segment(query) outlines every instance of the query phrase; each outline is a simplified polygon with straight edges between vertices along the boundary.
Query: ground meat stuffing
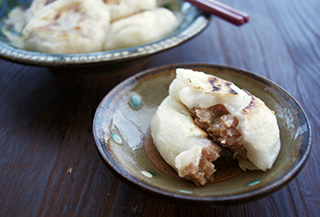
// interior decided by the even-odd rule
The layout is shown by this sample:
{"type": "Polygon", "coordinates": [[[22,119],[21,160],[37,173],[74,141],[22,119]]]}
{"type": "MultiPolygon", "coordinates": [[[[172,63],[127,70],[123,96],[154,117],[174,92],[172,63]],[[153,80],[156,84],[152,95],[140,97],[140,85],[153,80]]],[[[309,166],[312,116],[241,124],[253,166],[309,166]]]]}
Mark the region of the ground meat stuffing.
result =
{"type": "Polygon", "coordinates": [[[208,180],[212,181],[213,179],[213,173],[216,171],[215,166],[212,162],[216,160],[220,157],[219,152],[221,152],[221,147],[213,143],[211,146],[208,146],[202,149],[202,155],[199,163],[199,167],[198,168],[192,163],[191,163],[182,171],[182,175],[186,175],[185,178],[190,180],[194,182],[197,185],[202,185],[206,184],[208,180]]]}
{"type": "Polygon", "coordinates": [[[193,115],[195,119],[195,123],[200,127],[206,131],[213,141],[218,143],[223,147],[230,149],[234,153],[234,157],[239,154],[242,158],[246,158],[247,152],[241,141],[241,135],[237,129],[238,123],[237,118],[230,114],[227,110],[224,105],[220,104],[205,109],[197,108],[190,111],[193,115]]]}

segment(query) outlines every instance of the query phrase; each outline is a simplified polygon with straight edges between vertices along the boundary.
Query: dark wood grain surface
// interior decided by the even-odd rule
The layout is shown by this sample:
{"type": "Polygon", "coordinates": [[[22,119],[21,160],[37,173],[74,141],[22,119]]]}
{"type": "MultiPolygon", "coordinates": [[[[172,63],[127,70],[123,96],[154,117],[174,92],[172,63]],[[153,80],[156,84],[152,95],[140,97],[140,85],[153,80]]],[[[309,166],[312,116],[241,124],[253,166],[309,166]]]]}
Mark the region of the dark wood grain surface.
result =
{"type": "MultiPolygon", "coordinates": [[[[209,27],[195,38],[178,47],[156,55],[145,66],[127,67],[133,70],[114,75],[109,73],[92,75],[78,74],[79,69],[50,69],[22,65],[0,60],[0,216],[273,216],[320,216],[320,150],[319,146],[320,118],[320,0],[224,0],[225,3],[250,14],[250,22],[243,26],[237,27],[213,16],[209,27]],[[278,191],[259,200],[240,205],[226,207],[196,206],[170,203],[156,199],[129,187],[118,180],[105,166],[96,149],[92,133],[92,122],[95,110],[102,98],[118,83],[135,72],[157,66],[181,62],[200,62],[226,65],[247,70],[270,79],[292,94],[306,111],[311,123],[313,138],[313,147],[308,161],[303,169],[289,184],[278,191]]],[[[107,71],[110,69],[106,66],[99,70],[107,71]]],[[[97,69],[87,69],[92,72],[97,69]]]]}

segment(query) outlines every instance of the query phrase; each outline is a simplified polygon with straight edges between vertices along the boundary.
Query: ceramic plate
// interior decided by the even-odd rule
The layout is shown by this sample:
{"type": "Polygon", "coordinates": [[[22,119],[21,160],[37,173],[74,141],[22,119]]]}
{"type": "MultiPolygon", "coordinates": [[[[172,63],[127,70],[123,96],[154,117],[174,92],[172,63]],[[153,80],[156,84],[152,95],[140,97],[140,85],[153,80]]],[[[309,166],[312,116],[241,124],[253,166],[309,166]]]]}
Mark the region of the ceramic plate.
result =
{"type": "Polygon", "coordinates": [[[259,198],[273,192],[288,183],[299,171],[307,159],[311,144],[311,134],[309,122],[303,110],[295,100],[285,90],[268,80],[246,71],[228,67],[206,64],[180,64],[160,67],[142,72],[122,82],[106,95],[97,109],[93,124],[93,131],[97,149],[108,166],[121,180],[135,188],[159,197],[175,201],[221,204],[228,204],[248,201],[259,198]],[[179,178],[171,168],[160,157],[153,145],[149,130],[150,122],[159,104],[168,94],[168,88],[175,76],[176,67],[188,68],[214,75],[233,82],[238,86],[247,90],[261,99],[275,112],[280,129],[282,147],[279,155],[272,169],[265,172],[259,171],[250,171],[242,172],[234,162],[230,162],[223,172],[215,173],[215,182],[198,188],[191,182],[179,178]]]}
{"type": "Polygon", "coordinates": [[[1,30],[0,35],[0,57],[6,59],[16,62],[27,64],[43,66],[67,66],[101,64],[109,64],[136,59],[149,56],[156,53],[161,52],[179,45],[195,36],[205,29],[209,23],[209,15],[197,9],[197,8],[186,2],[179,1],[178,5],[166,6],[181,15],[181,21],[179,27],[169,35],[157,41],[139,46],[123,49],[95,53],[81,54],[48,54],[29,51],[17,48],[14,43],[9,40],[10,36],[15,37],[21,33],[15,31],[12,25],[6,25],[5,21],[10,11],[17,6],[18,6],[24,9],[30,5],[31,0],[4,0],[0,2],[0,26],[1,30]]]}

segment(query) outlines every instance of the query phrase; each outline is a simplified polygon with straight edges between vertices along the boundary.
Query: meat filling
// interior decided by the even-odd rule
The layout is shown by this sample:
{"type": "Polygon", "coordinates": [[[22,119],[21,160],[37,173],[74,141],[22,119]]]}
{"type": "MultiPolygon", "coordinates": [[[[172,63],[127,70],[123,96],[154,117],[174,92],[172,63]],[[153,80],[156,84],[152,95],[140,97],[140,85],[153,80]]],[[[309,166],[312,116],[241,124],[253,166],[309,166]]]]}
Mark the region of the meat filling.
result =
{"type": "Polygon", "coordinates": [[[190,111],[193,115],[195,119],[195,123],[200,127],[206,131],[213,141],[219,143],[223,147],[230,149],[234,153],[234,157],[239,154],[242,158],[247,159],[247,152],[244,146],[241,141],[241,135],[237,129],[238,123],[239,123],[236,117],[235,117],[228,112],[224,105],[219,104],[205,109],[200,108],[196,108],[190,111]]]}
{"type": "Polygon", "coordinates": [[[213,142],[211,146],[203,148],[202,153],[201,159],[198,167],[191,163],[182,171],[182,175],[184,175],[186,179],[193,181],[197,185],[204,185],[209,181],[213,181],[213,175],[216,170],[213,161],[215,161],[220,157],[220,153],[223,147],[227,148],[233,152],[233,157],[238,155],[245,159],[247,158],[247,152],[242,142],[241,134],[239,132],[237,128],[239,122],[237,118],[229,113],[225,106],[221,104],[204,109],[200,108],[195,108],[190,111],[193,117],[196,124],[197,125],[208,133],[213,142]]]}
{"type": "Polygon", "coordinates": [[[213,143],[211,146],[208,146],[202,149],[201,157],[198,168],[192,163],[191,163],[182,171],[182,175],[186,175],[185,178],[192,181],[197,185],[202,185],[206,184],[208,180],[213,182],[213,173],[216,171],[215,166],[212,162],[216,160],[220,157],[219,152],[221,151],[221,147],[213,143]]]}

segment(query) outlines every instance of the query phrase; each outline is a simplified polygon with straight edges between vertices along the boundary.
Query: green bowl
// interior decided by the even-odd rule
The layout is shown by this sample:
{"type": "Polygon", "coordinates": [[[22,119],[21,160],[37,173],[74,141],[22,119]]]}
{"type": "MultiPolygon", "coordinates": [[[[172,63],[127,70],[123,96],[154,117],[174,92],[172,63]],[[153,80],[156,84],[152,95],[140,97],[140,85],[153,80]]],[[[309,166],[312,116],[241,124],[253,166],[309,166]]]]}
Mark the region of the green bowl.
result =
{"type": "Polygon", "coordinates": [[[93,124],[93,132],[97,148],[108,168],[122,180],[134,188],[167,200],[196,203],[225,204],[232,204],[257,199],[273,192],[287,184],[300,170],[307,160],[311,146],[311,132],[309,122],[303,110],[293,97],[280,87],[268,80],[246,71],[225,66],[206,64],[178,64],[160,67],[148,70],[129,78],[118,85],[104,97],[96,111],[93,124]],[[282,146],[278,157],[273,167],[265,172],[259,171],[241,171],[236,164],[230,163],[228,169],[215,175],[215,182],[204,186],[198,187],[189,181],[179,178],[173,170],[160,157],[153,145],[149,130],[151,120],[157,108],[161,102],[168,94],[169,85],[175,77],[175,71],[176,67],[188,68],[214,75],[233,82],[238,86],[247,90],[261,99],[275,112],[278,121],[282,146]]]}
{"type": "Polygon", "coordinates": [[[15,31],[12,26],[6,25],[5,20],[12,9],[18,6],[25,9],[29,6],[32,1],[30,0],[2,0],[0,3],[0,57],[12,61],[25,64],[50,67],[61,66],[66,67],[70,66],[97,65],[102,65],[117,63],[125,61],[130,61],[150,56],[177,46],[192,38],[198,34],[208,26],[210,15],[207,14],[186,2],[180,1],[175,5],[167,7],[181,16],[181,20],[177,29],[169,35],[159,40],[146,44],[134,47],[103,52],[80,54],[49,54],[29,51],[18,48],[13,44],[3,32],[5,31],[10,32],[15,35],[19,35],[21,33],[15,31]]]}

